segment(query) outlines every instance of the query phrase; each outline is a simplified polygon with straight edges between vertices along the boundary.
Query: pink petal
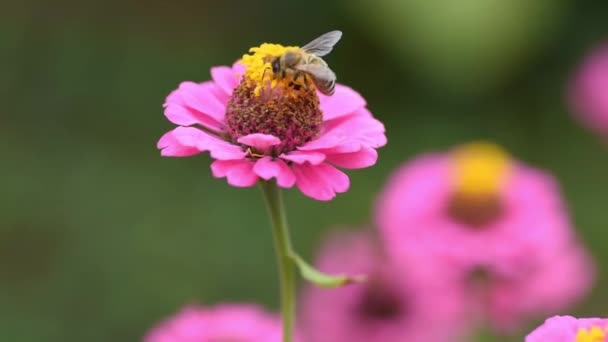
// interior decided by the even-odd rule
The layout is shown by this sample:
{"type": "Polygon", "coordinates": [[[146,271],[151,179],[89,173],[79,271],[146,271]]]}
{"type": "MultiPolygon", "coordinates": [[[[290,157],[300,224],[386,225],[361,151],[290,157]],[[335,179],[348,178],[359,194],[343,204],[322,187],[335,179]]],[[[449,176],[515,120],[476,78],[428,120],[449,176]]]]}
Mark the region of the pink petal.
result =
{"type": "Polygon", "coordinates": [[[367,109],[362,108],[352,115],[340,118],[326,123],[320,137],[297,148],[302,151],[309,151],[320,150],[337,149],[334,153],[356,152],[363,146],[377,148],[385,145],[387,141],[383,124],[377,120],[373,118],[367,109]]]}
{"type": "Polygon", "coordinates": [[[237,187],[252,187],[257,181],[258,177],[253,171],[254,163],[247,159],[243,159],[239,160],[216,160],[211,165],[212,175],[217,178],[221,178],[226,177],[228,184],[237,187]]]}
{"type": "Polygon", "coordinates": [[[317,150],[327,155],[331,155],[342,154],[353,153],[361,151],[361,149],[365,147],[365,145],[358,141],[343,141],[336,145],[335,147],[317,150]]]}
{"type": "Polygon", "coordinates": [[[301,151],[292,151],[286,154],[282,154],[278,157],[293,162],[297,164],[309,163],[313,165],[318,165],[322,163],[325,159],[325,154],[317,152],[301,151]]]}
{"type": "Polygon", "coordinates": [[[297,165],[293,165],[293,170],[296,176],[296,183],[298,187],[305,195],[321,201],[328,201],[335,197],[336,193],[342,193],[347,191],[349,187],[349,179],[347,175],[327,163],[324,163],[316,166],[308,164],[297,165]]]}
{"type": "Polygon", "coordinates": [[[364,147],[356,152],[328,155],[326,160],[336,166],[349,169],[356,169],[369,167],[375,164],[378,158],[378,154],[376,150],[368,147],[364,147]]]}
{"type": "Polygon", "coordinates": [[[267,151],[271,147],[277,145],[281,143],[280,139],[272,135],[259,133],[253,133],[240,137],[237,141],[242,144],[255,148],[261,151],[267,151]]]}
{"type": "Polygon", "coordinates": [[[201,152],[209,151],[211,156],[216,159],[225,160],[243,159],[247,154],[239,147],[194,127],[182,127],[180,126],[165,134],[158,142],[157,147],[162,150],[160,155],[167,156],[184,156],[193,155],[195,150],[201,152]]]}
{"type": "Polygon", "coordinates": [[[366,103],[361,95],[351,88],[340,84],[336,84],[335,93],[331,96],[327,96],[319,93],[320,104],[320,108],[323,114],[323,120],[329,120],[349,114],[353,113],[359,109],[365,107],[366,103]]]}
{"type": "Polygon", "coordinates": [[[236,74],[240,79],[240,76],[244,75],[246,68],[243,64],[240,63],[240,60],[237,60],[232,66],[235,76],[236,74]]]}
{"type": "Polygon", "coordinates": [[[268,180],[272,178],[276,178],[278,185],[284,188],[290,188],[294,185],[296,180],[295,176],[293,172],[286,163],[279,159],[273,161],[271,157],[265,157],[257,161],[253,169],[254,172],[263,179],[268,180]]]}
{"type": "Polygon", "coordinates": [[[175,90],[168,95],[164,105],[165,109],[164,114],[170,121],[178,125],[187,126],[199,124],[215,131],[221,131],[225,110],[225,102],[220,101],[216,95],[219,90],[213,82],[209,81],[199,84],[188,82],[182,82],[177,90],[175,90]]]}
{"type": "Polygon", "coordinates": [[[185,157],[195,155],[201,153],[197,148],[181,145],[173,135],[173,131],[169,131],[162,136],[158,141],[157,146],[161,151],[161,156],[178,157],[185,157]]]}
{"type": "Polygon", "coordinates": [[[219,66],[211,68],[211,75],[213,79],[217,86],[223,90],[226,95],[231,95],[234,89],[239,84],[239,79],[232,67],[223,66],[219,66]]]}
{"type": "Polygon", "coordinates": [[[223,103],[216,97],[217,85],[211,82],[206,82],[199,84],[191,82],[184,82],[180,85],[180,89],[183,89],[182,97],[188,106],[203,113],[206,113],[221,123],[224,119],[226,108],[226,103],[223,103]]]}

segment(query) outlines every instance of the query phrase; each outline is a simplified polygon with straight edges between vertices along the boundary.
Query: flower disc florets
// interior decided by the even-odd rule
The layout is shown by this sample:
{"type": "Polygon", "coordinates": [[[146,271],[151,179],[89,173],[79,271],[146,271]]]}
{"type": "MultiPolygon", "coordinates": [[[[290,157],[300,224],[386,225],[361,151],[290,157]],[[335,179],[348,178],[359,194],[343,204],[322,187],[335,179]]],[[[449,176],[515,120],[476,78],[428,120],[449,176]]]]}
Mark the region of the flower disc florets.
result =
{"type": "Polygon", "coordinates": [[[282,143],[273,147],[271,154],[275,156],[293,150],[316,137],[318,133],[323,120],[318,98],[313,83],[307,81],[305,75],[297,80],[290,76],[280,78],[275,76],[270,63],[288,51],[298,49],[297,47],[284,47],[278,44],[266,44],[250,49],[251,54],[244,55],[242,61],[246,68],[244,76],[234,91],[228,103],[226,115],[226,130],[234,143],[241,137],[250,134],[259,133],[272,135],[280,139],[282,143]]]}
{"type": "Polygon", "coordinates": [[[291,151],[316,137],[319,132],[322,121],[322,113],[319,108],[319,100],[314,90],[302,88],[291,92],[297,96],[285,96],[281,90],[275,89],[263,89],[262,94],[255,95],[255,87],[244,79],[235,90],[228,103],[226,117],[226,130],[234,143],[241,137],[250,134],[259,133],[272,135],[280,139],[281,143],[273,148],[272,155],[276,156],[282,153],[291,151]]]}

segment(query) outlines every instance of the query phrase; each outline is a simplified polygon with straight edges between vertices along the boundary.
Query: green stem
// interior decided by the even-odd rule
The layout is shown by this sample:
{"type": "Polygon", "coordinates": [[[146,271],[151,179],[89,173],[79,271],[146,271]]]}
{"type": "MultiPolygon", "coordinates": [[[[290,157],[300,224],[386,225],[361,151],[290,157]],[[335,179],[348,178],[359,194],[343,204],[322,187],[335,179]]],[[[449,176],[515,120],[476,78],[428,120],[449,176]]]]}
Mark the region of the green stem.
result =
{"type": "Polygon", "coordinates": [[[280,286],[280,295],[283,330],[283,342],[291,342],[292,340],[295,317],[295,271],[294,264],[291,258],[292,252],[288,225],[280,188],[272,181],[262,181],[261,186],[271,220],[277,260],[279,270],[278,271],[280,286]]]}

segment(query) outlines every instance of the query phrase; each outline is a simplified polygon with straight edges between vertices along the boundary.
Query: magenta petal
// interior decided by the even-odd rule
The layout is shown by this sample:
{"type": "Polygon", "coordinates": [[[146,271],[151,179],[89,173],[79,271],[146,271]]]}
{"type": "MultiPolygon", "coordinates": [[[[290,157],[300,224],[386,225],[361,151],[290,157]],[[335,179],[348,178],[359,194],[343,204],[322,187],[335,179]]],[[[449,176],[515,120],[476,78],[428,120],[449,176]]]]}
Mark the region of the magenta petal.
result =
{"type": "Polygon", "coordinates": [[[356,169],[369,167],[375,164],[378,158],[378,154],[376,150],[368,147],[364,147],[356,152],[347,153],[330,155],[327,156],[327,161],[331,163],[336,166],[349,169],[356,169]]]}
{"type": "Polygon", "coordinates": [[[237,141],[242,144],[253,147],[261,151],[267,151],[271,147],[277,145],[281,143],[280,139],[272,135],[259,133],[253,133],[240,137],[237,141]]]}
{"type": "Polygon", "coordinates": [[[158,142],[157,147],[162,150],[161,154],[165,156],[186,156],[195,149],[200,152],[209,151],[211,156],[216,159],[225,160],[243,159],[247,154],[239,147],[194,127],[182,127],[180,126],[165,134],[158,142]]]}
{"type": "Polygon", "coordinates": [[[175,90],[169,94],[164,104],[164,114],[170,121],[178,125],[187,126],[199,124],[215,131],[221,131],[225,108],[225,104],[221,100],[217,98],[216,94],[221,91],[214,83],[209,81],[199,84],[188,82],[182,82],[177,90],[175,90]],[[209,112],[205,105],[201,105],[201,101],[211,104],[209,112]]]}
{"type": "Polygon", "coordinates": [[[323,120],[329,120],[352,113],[359,109],[364,107],[366,103],[362,96],[357,92],[351,88],[340,84],[336,84],[335,93],[331,96],[326,96],[319,93],[320,104],[320,108],[323,114],[323,120]]]}
{"type": "Polygon", "coordinates": [[[240,83],[240,77],[245,74],[246,68],[242,63],[241,65],[240,60],[238,60],[232,65],[232,69],[233,69],[235,75],[237,75],[237,80],[238,78],[240,83]]]}
{"type": "Polygon", "coordinates": [[[197,124],[201,125],[214,131],[218,132],[222,130],[222,125],[217,121],[208,116],[192,110],[183,106],[169,103],[166,103],[164,113],[168,120],[175,124],[183,126],[189,126],[197,124]]]}
{"type": "Polygon", "coordinates": [[[569,87],[568,92],[569,102],[577,119],[589,128],[601,134],[608,136],[608,96],[606,96],[606,89],[608,89],[608,42],[604,42],[593,49],[583,61],[569,87]]]}
{"type": "Polygon", "coordinates": [[[217,86],[212,82],[205,82],[198,84],[191,82],[182,82],[178,90],[183,90],[181,95],[187,106],[191,108],[207,114],[219,122],[223,122],[226,109],[226,103],[222,103],[216,96],[217,86]]]}
{"type": "Polygon", "coordinates": [[[226,177],[228,184],[237,187],[252,187],[257,181],[257,176],[253,171],[254,163],[247,159],[243,159],[239,160],[217,160],[212,163],[211,166],[213,177],[220,178],[226,177]]]}
{"type": "Polygon", "coordinates": [[[270,180],[272,178],[276,178],[278,185],[284,188],[290,188],[294,185],[296,180],[295,176],[293,172],[286,163],[279,159],[273,161],[271,157],[264,157],[256,162],[253,170],[257,175],[266,180],[270,180]]]}
{"type": "Polygon", "coordinates": [[[348,142],[343,142],[332,148],[322,149],[317,150],[320,151],[326,155],[330,155],[345,154],[355,153],[360,151],[366,146],[360,142],[356,141],[346,141],[348,142]]]}
{"type": "Polygon", "coordinates": [[[356,152],[363,146],[377,148],[386,144],[385,130],[383,124],[372,117],[367,110],[363,108],[352,115],[327,122],[320,136],[315,140],[310,141],[297,149],[304,151],[309,151],[320,150],[322,153],[329,149],[338,149],[334,153],[339,153],[356,152]]]}
{"type": "Polygon", "coordinates": [[[211,68],[211,75],[214,81],[220,89],[221,88],[227,95],[231,95],[234,89],[239,84],[239,79],[235,72],[231,67],[223,66],[219,66],[211,68]]]}
{"type": "Polygon", "coordinates": [[[157,146],[161,151],[161,156],[176,157],[185,157],[195,155],[201,153],[197,148],[193,147],[185,146],[179,143],[177,139],[173,136],[173,131],[169,131],[162,136],[158,141],[157,146]]]}
{"type": "Polygon", "coordinates": [[[319,152],[299,151],[292,151],[286,154],[282,154],[278,157],[293,162],[297,164],[309,163],[313,165],[318,165],[322,163],[325,159],[325,154],[319,152]]]}
{"type": "Polygon", "coordinates": [[[322,201],[327,201],[333,199],[337,193],[342,193],[347,191],[350,185],[348,176],[334,167],[326,163],[324,163],[316,166],[308,164],[297,165],[293,165],[293,169],[296,176],[296,183],[299,189],[306,195],[312,198],[322,201]]]}

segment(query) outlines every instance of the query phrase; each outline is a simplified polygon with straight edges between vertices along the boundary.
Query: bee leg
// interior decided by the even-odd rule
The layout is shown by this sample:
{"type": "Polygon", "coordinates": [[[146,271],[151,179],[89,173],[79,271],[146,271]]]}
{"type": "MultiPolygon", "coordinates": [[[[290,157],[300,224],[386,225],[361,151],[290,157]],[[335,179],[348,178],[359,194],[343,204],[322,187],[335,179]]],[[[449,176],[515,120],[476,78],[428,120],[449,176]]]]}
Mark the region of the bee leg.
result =
{"type": "Polygon", "coordinates": [[[293,77],[293,82],[297,84],[296,82],[297,82],[299,78],[304,76],[302,72],[300,71],[296,71],[295,75],[293,77]]]}
{"type": "Polygon", "coordinates": [[[309,79],[306,74],[302,73],[302,75],[304,82],[304,87],[306,90],[310,90],[310,88],[309,79]]]}
{"type": "Polygon", "coordinates": [[[296,71],[293,75],[288,85],[296,90],[298,90],[302,87],[301,86],[297,81],[300,75],[300,71],[296,71]]]}
{"type": "Polygon", "coordinates": [[[262,78],[261,80],[262,84],[265,84],[265,78],[266,72],[268,69],[269,68],[264,68],[263,75],[262,73],[262,78]]]}

